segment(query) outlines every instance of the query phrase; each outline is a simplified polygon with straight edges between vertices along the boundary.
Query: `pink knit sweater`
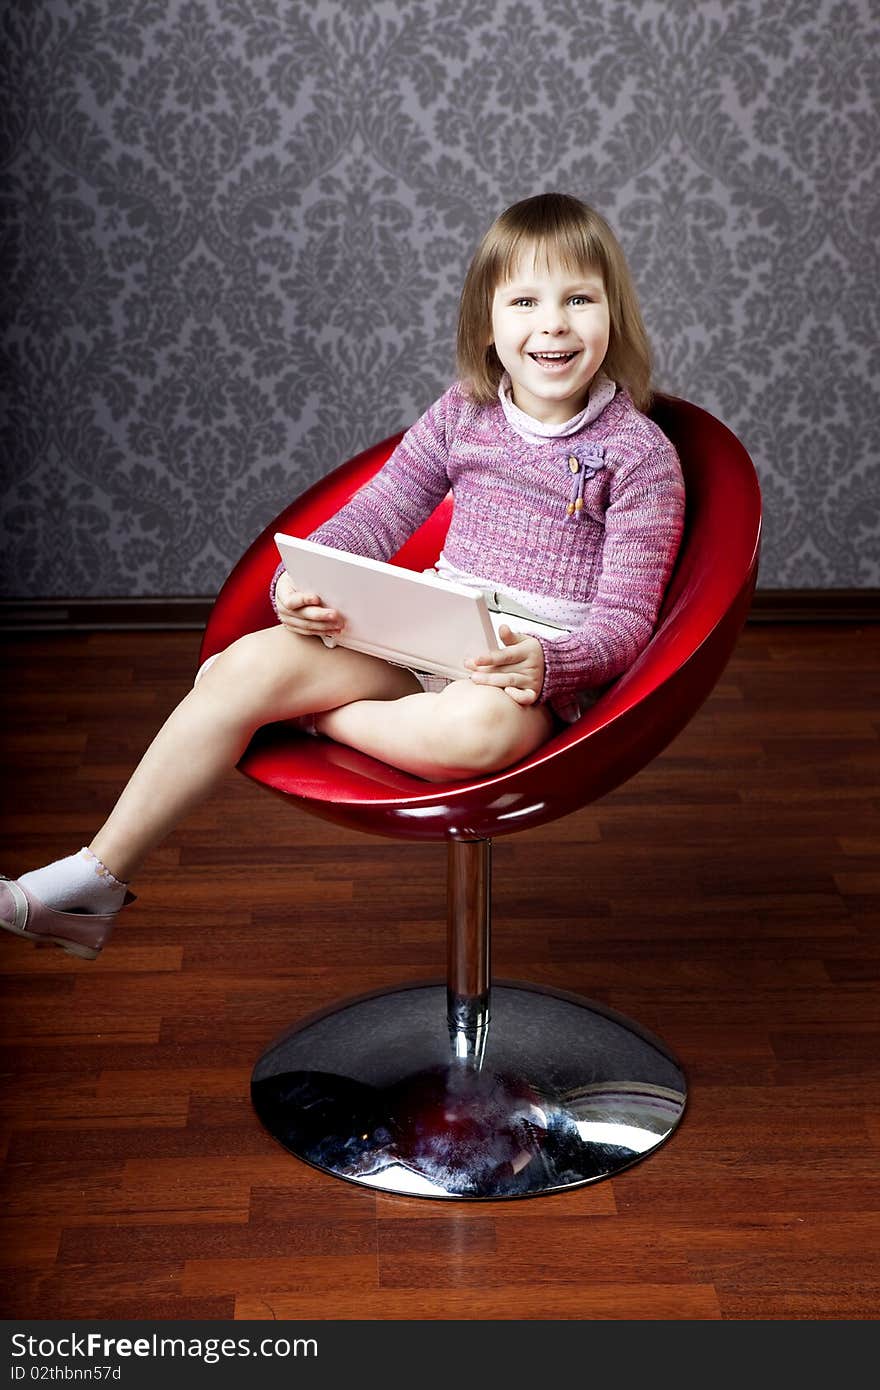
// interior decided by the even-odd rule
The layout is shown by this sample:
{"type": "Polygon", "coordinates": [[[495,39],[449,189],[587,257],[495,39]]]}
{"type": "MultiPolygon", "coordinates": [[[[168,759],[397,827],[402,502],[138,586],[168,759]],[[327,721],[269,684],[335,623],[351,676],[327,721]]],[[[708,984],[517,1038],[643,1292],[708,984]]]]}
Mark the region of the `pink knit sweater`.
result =
{"type": "Polygon", "coordinates": [[[454,383],[408,430],[384,466],[336,515],[312,532],[308,539],[387,562],[452,489],[455,506],[442,553],[451,567],[486,578],[487,587],[510,588],[586,605],[584,622],[559,639],[539,638],[545,656],[545,678],[538,700],[561,705],[565,696],[609,683],[632,664],[650,639],[682,535],[685,497],[682,475],[674,447],[658,427],[635,407],[626,390],[619,389],[598,417],[573,434],[530,443],[509,424],[500,402],[479,407],[454,383]]]}

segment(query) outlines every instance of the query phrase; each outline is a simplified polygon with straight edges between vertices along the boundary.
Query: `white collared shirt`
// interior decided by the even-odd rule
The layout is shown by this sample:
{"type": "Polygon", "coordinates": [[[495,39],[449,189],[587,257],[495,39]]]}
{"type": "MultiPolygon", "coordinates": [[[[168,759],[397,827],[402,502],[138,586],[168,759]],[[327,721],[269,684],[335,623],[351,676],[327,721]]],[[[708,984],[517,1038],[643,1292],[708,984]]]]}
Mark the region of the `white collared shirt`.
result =
{"type": "Polygon", "coordinates": [[[592,381],[587,404],[580,412],[562,424],[548,424],[538,420],[520,409],[514,402],[512,396],[512,381],[509,373],[505,370],[499,384],[498,395],[507,420],[516,431],[530,443],[539,443],[548,438],[564,437],[573,434],[597,418],[614,397],[617,384],[599,371],[592,381]]]}

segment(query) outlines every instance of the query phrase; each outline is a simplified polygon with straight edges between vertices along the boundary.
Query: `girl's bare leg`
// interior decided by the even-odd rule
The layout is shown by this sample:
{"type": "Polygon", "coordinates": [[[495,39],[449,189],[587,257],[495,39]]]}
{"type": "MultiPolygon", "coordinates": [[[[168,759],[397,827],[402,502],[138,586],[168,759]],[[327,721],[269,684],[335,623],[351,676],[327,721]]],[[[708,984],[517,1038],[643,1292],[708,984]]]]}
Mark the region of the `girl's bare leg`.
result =
{"type": "Polygon", "coordinates": [[[365,698],[378,704],[420,690],[412,674],[382,660],[340,647],[329,649],[316,637],[303,637],[280,625],[241,638],[223,653],[174,710],[151,743],[108,818],[88,848],[119,880],[130,881],[146,854],[211,791],[223,775],[237,764],[254,732],[264,724],[334,707],[346,700],[365,698]]]}
{"type": "Polygon", "coordinates": [[[501,689],[458,680],[439,693],[420,692],[385,703],[370,699],[359,699],[319,715],[315,723],[321,733],[431,781],[447,781],[499,770],[525,757],[548,738],[553,730],[553,717],[546,705],[519,706],[501,689]]]}

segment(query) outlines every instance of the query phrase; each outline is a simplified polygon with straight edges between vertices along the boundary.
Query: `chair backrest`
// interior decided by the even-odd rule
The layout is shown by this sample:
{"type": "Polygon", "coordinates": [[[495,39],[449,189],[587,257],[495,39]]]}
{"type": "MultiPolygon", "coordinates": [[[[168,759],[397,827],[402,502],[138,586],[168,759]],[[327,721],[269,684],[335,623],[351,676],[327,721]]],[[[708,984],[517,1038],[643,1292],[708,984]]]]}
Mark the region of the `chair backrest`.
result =
{"type": "MultiPolygon", "coordinates": [[[[754,466],[741,443],[720,421],[698,407],[677,398],[658,396],[651,414],[679,451],[686,487],[686,530],[652,640],[638,659],[576,723],[554,736],[521,763],[476,782],[449,784],[439,788],[329,741],[304,739],[277,725],[259,734],[240,765],[247,774],[334,821],[410,838],[509,833],[560,816],[606,793],[646,764],[681,730],[710,692],[730,656],[747,613],[756,580],[761,526],[761,497],[754,466]]],[[[384,463],[403,434],[396,434],[354,457],[308,490],[272,522],[241,559],[220,591],[202,643],[202,660],[237,637],[274,621],[266,591],[277,557],[273,537],[277,529],[304,536],[337,511],[384,463]]],[[[393,560],[417,570],[433,563],[442,547],[451,516],[452,500],[448,496],[393,560]]]]}

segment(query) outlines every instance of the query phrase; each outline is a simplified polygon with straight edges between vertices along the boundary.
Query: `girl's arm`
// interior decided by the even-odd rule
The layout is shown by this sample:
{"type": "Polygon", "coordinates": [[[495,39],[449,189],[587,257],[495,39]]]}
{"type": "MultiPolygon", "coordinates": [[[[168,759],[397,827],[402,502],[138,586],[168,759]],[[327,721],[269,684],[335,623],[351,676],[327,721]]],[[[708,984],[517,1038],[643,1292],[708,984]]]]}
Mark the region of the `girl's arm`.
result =
{"type": "Polygon", "coordinates": [[[606,517],[599,584],[585,624],[558,641],[538,637],[545,654],[545,676],[539,699],[541,703],[591,687],[605,685],[630,667],[650,641],[678,550],[684,526],[685,494],[679,460],[669,441],[613,479],[606,517]]]}
{"type": "MultiPolygon", "coordinates": [[[[383,467],[331,518],[308,535],[307,539],[348,552],[383,561],[390,559],[437,507],[449,491],[450,481],[447,474],[449,415],[456,398],[454,385],[421,416],[405,434],[383,467]]],[[[270,598],[276,613],[275,590],[284,567],[280,564],[272,578],[270,598]]]]}

